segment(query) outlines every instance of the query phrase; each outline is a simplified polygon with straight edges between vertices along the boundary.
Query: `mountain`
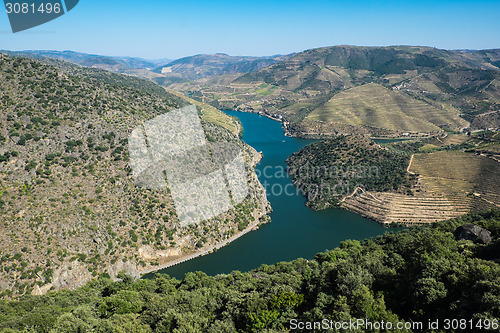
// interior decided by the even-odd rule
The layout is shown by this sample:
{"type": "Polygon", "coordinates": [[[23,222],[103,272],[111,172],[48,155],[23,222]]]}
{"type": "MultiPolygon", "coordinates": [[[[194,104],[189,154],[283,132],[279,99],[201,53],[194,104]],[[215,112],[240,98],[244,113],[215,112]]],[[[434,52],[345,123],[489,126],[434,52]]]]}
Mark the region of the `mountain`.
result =
{"type": "Polygon", "coordinates": [[[266,219],[267,202],[253,169],[259,158],[258,153],[238,139],[241,125],[222,112],[200,104],[198,108],[206,135],[212,141],[233,143],[242,150],[248,172],[249,195],[242,203],[223,214],[204,223],[184,227],[179,222],[171,195],[167,192],[136,185],[131,169],[128,139],[133,129],[150,119],[189,104],[185,98],[171,93],[150,81],[97,69],[81,67],[63,61],[46,59],[42,62],[31,58],[15,57],[0,54],[0,198],[0,233],[3,237],[0,247],[0,287],[4,296],[45,293],[50,289],[72,288],[100,275],[115,277],[121,269],[135,275],[184,257],[206,251],[266,219]]]}
{"type": "Polygon", "coordinates": [[[118,57],[98,55],[69,51],[35,50],[28,50],[26,51],[0,51],[1,52],[15,56],[20,56],[31,57],[37,59],[47,59],[45,58],[62,60],[86,67],[97,68],[113,72],[132,75],[149,79],[159,76],[150,71],[158,66],[171,62],[167,59],[152,60],[148,60],[140,58],[126,57],[118,57]]]}
{"type": "Polygon", "coordinates": [[[275,55],[277,56],[264,57],[230,56],[226,54],[219,53],[211,55],[202,54],[183,58],[175,60],[163,66],[156,68],[154,72],[162,74],[164,78],[155,79],[157,82],[164,85],[174,82],[182,82],[195,80],[219,75],[245,73],[252,72],[268,66],[288,58],[290,56],[275,55]]]}
{"type": "Polygon", "coordinates": [[[335,46],[308,50],[267,67],[238,76],[223,75],[202,79],[192,82],[171,84],[171,88],[188,93],[194,98],[202,100],[220,108],[235,108],[252,112],[259,112],[282,118],[289,132],[294,135],[314,135],[357,134],[375,136],[402,136],[405,132],[412,136],[432,135],[444,131],[460,131],[469,126],[473,129],[500,127],[499,113],[500,101],[500,73],[499,62],[500,50],[462,51],[443,50],[427,47],[400,46],[380,47],[335,46]]]}

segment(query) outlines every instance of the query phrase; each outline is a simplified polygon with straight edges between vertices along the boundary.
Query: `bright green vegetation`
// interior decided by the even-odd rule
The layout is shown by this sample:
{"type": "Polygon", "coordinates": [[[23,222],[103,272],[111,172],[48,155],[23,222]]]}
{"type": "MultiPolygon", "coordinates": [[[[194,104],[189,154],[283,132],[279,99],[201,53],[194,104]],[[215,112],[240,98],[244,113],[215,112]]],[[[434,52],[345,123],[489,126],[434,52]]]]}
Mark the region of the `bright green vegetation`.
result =
{"type": "Polygon", "coordinates": [[[345,241],[337,249],[317,254],[313,260],[299,259],[270,266],[266,265],[247,273],[238,272],[212,277],[200,272],[188,273],[182,281],[158,274],[153,280],[134,280],[121,273],[117,282],[102,277],[74,291],[52,292],[43,296],[25,296],[14,301],[0,300],[0,332],[175,332],[280,332],[290,328],[289,320],[308,321],[319,321],[323,319],[346,321],[364,318],[370,321],[404,322],[455,318],[499,320],[500,316],[500,266],[498,262],[500,241],[500,212],[494,211],[480,215],[470,215],[429,226],[416,228],[364,241],[345,241]],[[452,233],[459,225],[472,223],[491,231],[492,238],[490,245],[482,245],[464,240],[457,241],[452,233]]]}
{"type": "MultiPolygon", "coordinates": [[[[26,58],[1,56],[0,63],[0,231],[2,238],[0,245],[0,296],[7,296],[46,292],[50,289],[69,288],[105,273],[113,277],[122,269],[135,273],[196,251],[201,247],[224,241],[250,222],[250,217],[262,216],[260,188],[255,179],[250,180],[252,194],[241,204],[225,214],[204,223],[184,228],[179,225],[171,196],[167,192],[136,187],[129,164],[128,138],[132,130],[145,121],[163,113],[188,104],[186,100],[149,81],[99,70],[82,68],[64,62],[49,60],[42,62],[26,58]]],[[[211,107],[202,113],[202,124],[209,140],[231,142],[240,146],[249,165],[254,159],[254,151],[238,139],[239,126],[233,119],[211,107]]]]}
{"type": "Polygon", "coordinates": [[[292,155],[287,160],[289,167],[289,172],[293,177],[294,184],[307,196],[309,205],[316,209],[323,209],[333,205],[338,205],[342,198],[353,193],[358,188],[369,191],[403,191],[411,186],[412,178],[406,172],[410,157],[408,154],[385,148],[369,140],[343,136],[339,136],[334,138],[310,144],[292,155]]]}

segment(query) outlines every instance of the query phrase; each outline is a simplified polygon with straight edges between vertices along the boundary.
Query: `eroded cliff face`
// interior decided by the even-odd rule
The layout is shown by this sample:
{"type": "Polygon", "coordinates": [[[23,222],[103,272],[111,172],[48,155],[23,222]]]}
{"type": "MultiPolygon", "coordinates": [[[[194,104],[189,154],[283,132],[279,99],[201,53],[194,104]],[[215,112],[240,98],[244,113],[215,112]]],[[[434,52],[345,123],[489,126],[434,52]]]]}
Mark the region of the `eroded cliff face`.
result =
{"type": "Polygon", "coordinates": [[[259,155],[237,137],[239,125],[220,111],[210,109],[209,118],[203,109],[198,108],[207,139],[236,144],[243,153],[247,175],[249,192],[244,201],[224,213],[200,223],[184,227],[180,225],[170,192],[136,186],[132,172],[127,139],[134,128],[147,120],[188,104],[184,100],[147,81],[96,70],[77,68],[64,63],[53,66],[28,59],[3,57],[0,62],[0,108],[0,189],[0,233],[4,238],[0,245],[0,284],[2,297],[29,293],[44,293],[51,289],[75,288],[102,274],[115,278],[121,270],[136,278],[142,272],[194,253],[202,252],[229,239],[257,221],[265,220],[269,207],[263,188],[257,180],[254,170],[259,155]]]}

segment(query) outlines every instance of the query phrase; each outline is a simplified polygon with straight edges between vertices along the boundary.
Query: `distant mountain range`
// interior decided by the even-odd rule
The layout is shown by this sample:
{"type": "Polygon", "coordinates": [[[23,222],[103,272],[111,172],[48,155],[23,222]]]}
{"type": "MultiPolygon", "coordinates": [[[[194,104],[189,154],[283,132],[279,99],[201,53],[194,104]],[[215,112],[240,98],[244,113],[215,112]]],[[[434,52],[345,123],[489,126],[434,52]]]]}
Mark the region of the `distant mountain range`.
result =
{"type": "Polygon", "coordinates": [[[173,61],[101,56],[67,51],[47,51],[1,52],[0,57],[0,171],[2,178],[0,197],[0,234],[7,235],[0,246],[0,297],[26,294],[43,294],[49,290],[73,287],[99,275],[117,277],[122,269],[137,274],[197,251],[207,251],[266,216],[268,209],[266,198],[255,174],[249,171],[250,195],[243,205],[214,220],[186,231],[177,228],[173,200],[164,193],[136,187],[132,177],[127,146],[129,133],[146,120],[187,104],[198,106],[207,136],[216,141],[237,143],[244,153],[248,171],[258,160],[257,153],[238,139],[242,124],[212,107],[229,108],[262,113],[281,121],[287,133],[296,136],[331,137],[346,133],[350,138],[307,146],[289,159],[290,170],[297,170],[307,162],[320,171],[336,165],[344,178],[294,174],[294,184],[307,190],[319,184],[337,185],[346,179],[360,180],[354,167],[360,163],[379,167],[381,179],[365,177],[365,190],[358,186],[340,198],[324,195],[308,203],[318,209],[337,205],[383,223],[417,224],[431,222],[500,206],[499,164],[500,156],[500,126],[500,50],[452,51],[410,46],[378,47],[335,46],[309,50],[292,55],[265,57],[235,57],[224,54],[191,56],[173,61]],[[400,137],[420,139],[381,146],[362,136],[392,138],[400,137]]]}
{"type": "Polygon", "coordinates": [[[87,67],[97,67],[111,70],[115,68],[126,69],[142,69],[151,70],[161,65],[165,65],[173,60],[167,59],[149,60],[141,58],[127,57],[119,57],[107,56],[83,53],[71,51],[36,50],[27,50],[25,51],[0,51],[3,53],[14,55],[20,55],[38,58],[52,58],[66,61],[87,67]]]}
{"type": "Polygon", "coordinates": [[[148,60],[137,58],[111,57],[66,51],[28,51],[7,53],[42,58],[53,58],[72,62],[82,66],[99,68],[149,79],[159,84],[189,95],[193,98],[222,109],[227,108],[264,113],[282,119],[289,133],[297,136],[340,134],[360,134],[374,136],[400,136],[407,133],[412,136],[432,135],[441,131],[458,131],[500,127],[500,49],[486,50],[445,50],[428,47],[402,46],[380,47],[360,47],[343,45],[313,49],[294,54],[263,57],[231,56],[220,53],[211,55],[201,54],[174,60],[148,60]]]}
{"type": "Polygon", "coordinates": [[[241,75],[221,75],[186,83],[171,84],[171,88],[182,91],[219,108],[228,108],[265,113],[284,120],[289,132],[296,135],[364,134],[374,136],[400,136],[406,133],[413,136],[429,135],[441,131],[462,131],[470,125],[471,129],[500,128],[500,50],[462,51],[443,50],[427,47],[398,46],[390,47],[370,47],[337,46],[307,50],[270,66],[241,75]]]}
{"type": "Polygon", "coordinates": [[[155,69],[154,72],[164,75],[165,79],[157,79],[156,81],[161,84],[176,82],[184,82],[204,78],[228,74],[238,74],[256,71],[289,58],[291,55],[279,55],[267,57],[230,56],[226,54],[219,53],[212,55],[206,55],[202,54],[183,58],[176,60],[155,69]]]}

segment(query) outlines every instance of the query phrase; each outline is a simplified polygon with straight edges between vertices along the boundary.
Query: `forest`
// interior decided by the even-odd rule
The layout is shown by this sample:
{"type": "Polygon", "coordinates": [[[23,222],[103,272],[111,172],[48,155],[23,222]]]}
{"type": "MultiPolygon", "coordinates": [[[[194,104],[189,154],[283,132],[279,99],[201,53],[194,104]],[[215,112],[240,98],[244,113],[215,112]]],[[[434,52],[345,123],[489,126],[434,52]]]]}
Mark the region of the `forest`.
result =
{"type": "MultiPolygon", "coordinates": [[[[201,272],[190,272],[181,281],[159,273],[152,279],[134,279],[122,273],[116,282],[103,276],[78,289],[50,292],[42,296],[23,295],[15,300],[0,300],[0,332],[212,332],[280,332],[290,330],[291,321],[313,322],[325,319],[340,322],[364,318],[368,320],[389,323],[403,323],[454,318],[467,320],[475,325],[488,322],[491,329],[500,318],[500,210],[470,215],[425,226],[394,232],[363,241],[345,240],[338,248],[318,254],[311,260],[302,259],[263,266],[249,272],[235,271],[226,275],[208,276],[201,272]],[[472,224],[485,229],[491,234],[491,241],[486,243],[457,236],[456,229],[465,224],[472,224]]],[[[360,332],[370,330],[350,330],[360,332]]]]}
{"type": "Polygon", "coordinates": [[[313,143],[293,154],[287,159],[288,171],[293,178],[294,183],[308,199],[307,205],[315,209],[322,209],[332,206],[336,206],[342,198],[354,192],[357,187],[370,191],[398,191],[403,192],[411,187],[414,178],[407,174],[406,169],[410,159],[410,154],[400,151],[383,147],[370,140],[366,139],[340,135],[329,139],[313,143]]]}

